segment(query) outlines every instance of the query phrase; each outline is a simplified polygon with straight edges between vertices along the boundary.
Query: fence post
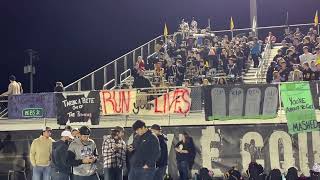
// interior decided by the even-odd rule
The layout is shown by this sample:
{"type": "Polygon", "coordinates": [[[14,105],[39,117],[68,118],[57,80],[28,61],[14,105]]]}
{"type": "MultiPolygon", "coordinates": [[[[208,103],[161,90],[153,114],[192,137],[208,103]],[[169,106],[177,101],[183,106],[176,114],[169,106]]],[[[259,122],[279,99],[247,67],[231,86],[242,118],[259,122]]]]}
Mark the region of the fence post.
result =
{"type": "Polygon", "coordinates": [[[150,52],[150,43],[149,41],[147,45],[148,51],[148,55],[147,55],[148,57],[151,53],[150,52]]]}
{"type": "Polygon", "coordinates": [[[118,75],[117,72],[118,74],[117,70],[118,72],[117,67],[117,59],[114,64],[114,72],[115,86],[119,85],[118,84],[118,75]]]}
{"type": "Polygon", "coordinates": [[[143,45],[140,49],[141,58],[142,56],[144,60],[144,58],[143,53],[144,55],[143,50],[143,45]]]}
{"type": "Polygon", "coordinates": [[[133,60],[132,58],[133,62],[133,66],[135,66],[136,60],[135,53],[136,55],[135,50],[133,50],[133,60]]]}
{"type": "Polygon", "coordinates": [[[103,85],[105,85],[107,82],[107,70],[105,66],[103,70],[104,74],[104,81],[103,85]]]}
{"type": "Polygon", "coordinates": [[[127,60],[127,55],[125,55],[124,58],[124,70],[126,71],[128,69],[127,60]]]}
{"type": "Polygon", "coordinates": [[[81,80],[79,80],[77,84],[78,84],[78,91],[81,91],[81,80]]]}
{"type": "Polygon", "coordinates": [[[95,84],[94,79],[95,81],[94,77],[94,73],[92,73],[91,76],[91,90],[95,90],[95,84]]]}

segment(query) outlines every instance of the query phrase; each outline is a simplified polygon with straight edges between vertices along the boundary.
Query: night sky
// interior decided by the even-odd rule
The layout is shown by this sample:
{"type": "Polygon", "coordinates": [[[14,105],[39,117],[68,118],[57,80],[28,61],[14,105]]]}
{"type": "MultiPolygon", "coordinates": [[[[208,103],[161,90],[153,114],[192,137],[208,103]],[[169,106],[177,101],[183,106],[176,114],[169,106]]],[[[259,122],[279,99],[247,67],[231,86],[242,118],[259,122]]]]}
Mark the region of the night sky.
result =
{"type": "MultiPolygon", "coordinates": [[[[192,16],[196,17],[198,24],[204,28],[207,24],[207,19],[211,18],[214,30],[229,29],[229,16],[233,16],[235,27],[240,28],[250,27],[249,0],[2,0],[0,6],[0,63],[1,67],[0,80],[0,92],[6,91],[8,83],[8,75],[15,74],[20,82],[24,84],[25,92],[29,88],[27,75],[23,75],[23,67],[27,61],[27,55],[24,51],[31,48],[39,52],[41,61],[36,62],[37,73],[35,77],[35,92],[52,91],[55,81],[61,81],[66,85],[96,69],[157,36],[162,34],[165,21],[170,32],[176,29],[182,16],[190,21],[192,16]]],[[[285,23],[286,14],[288,10],[290,24],[301,23],[312,23],[316,9],[320,9],[320,0],[258,0],[258,22],[260,26],[281,25],[285,23]]]]}

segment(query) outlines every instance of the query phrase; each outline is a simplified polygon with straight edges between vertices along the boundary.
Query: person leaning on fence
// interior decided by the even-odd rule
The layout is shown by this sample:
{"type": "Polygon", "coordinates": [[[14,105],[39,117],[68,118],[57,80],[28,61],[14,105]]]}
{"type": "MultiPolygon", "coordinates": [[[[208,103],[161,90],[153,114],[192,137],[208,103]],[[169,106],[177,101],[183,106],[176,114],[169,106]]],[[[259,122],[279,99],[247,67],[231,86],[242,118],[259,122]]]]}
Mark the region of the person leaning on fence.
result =
{"type": "Polygon", "coordinates": [[[10,83],[8,87],[8,91],[1,94],[0,96],[18,95],[22,93],[23,91],[21,83],[16,81],[16,77],[13,75],[12,74],[9,78],[10,83]]]}
{"type": "Polygon", "coordinates": [[[58,141],[53,143],[52,148],[52,171],[51,180],[68,180],[70,179],[71,171],[71,167],[67,162],[67,153],[69,145],[69,142],[74,139],[70,131],[66,130],[64,130],[61,134],[61,139],[58,141]]]}
{"type": "Polygon", "coordinates": [[[81,137],[79,138],[74,140],[69,146],[67,154],[67,161],[72,167],[73,165],[73,180],[99,180],[99,178],[97,174],[97,165],[96,165],[98,154],[95,142],[91,139],[89,138],[91,133],[91,131],[87,126],[83,126],[79,129],[81,137]]]}
{"type": "Polygon", "coordinates": [[[52,151],[52,144],[54,141],[51,137],[51,135],[52,131],[50,127],[47,127],[43,129],[42,134],[40,137],[35,139],[32,143],[30,149],[30,160],[33,167],[33,171],[32,180],[50,180],[51,170],[50,164],[52,151]]]}
{"type": "Polygon", "coordinates": [[[126,145],[122,138],[123,138],[124,133],[124,129],[121,127],[115,127],[117,128],[111,130],[111,134],[104,137],[104,140],[102,146],[102,152],[104,168],[104,180],[122,180],[123,178],[123,171],[126,166],[126,145]]]}

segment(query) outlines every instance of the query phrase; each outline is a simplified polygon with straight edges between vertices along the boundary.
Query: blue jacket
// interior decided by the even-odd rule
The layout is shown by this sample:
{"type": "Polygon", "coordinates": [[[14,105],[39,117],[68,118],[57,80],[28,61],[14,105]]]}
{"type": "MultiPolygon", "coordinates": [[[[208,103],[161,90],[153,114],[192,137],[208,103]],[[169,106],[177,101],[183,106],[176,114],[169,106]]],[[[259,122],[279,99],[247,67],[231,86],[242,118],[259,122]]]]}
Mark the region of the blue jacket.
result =
{"type": "Polygon", "coordinates": [[[261,45],[259,43],[255,43],[251,49],[251,54],[258,55],[262,54],[261,53],[261,45]]]}

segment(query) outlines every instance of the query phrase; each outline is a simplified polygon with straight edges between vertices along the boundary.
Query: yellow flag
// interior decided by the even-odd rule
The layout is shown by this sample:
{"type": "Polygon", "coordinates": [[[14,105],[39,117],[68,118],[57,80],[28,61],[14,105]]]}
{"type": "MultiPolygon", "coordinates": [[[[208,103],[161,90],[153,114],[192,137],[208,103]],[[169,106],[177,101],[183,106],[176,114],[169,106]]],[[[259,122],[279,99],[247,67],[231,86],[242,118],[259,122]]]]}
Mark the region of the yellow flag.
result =
{"type": "Polygon", "coordinates": [[[233,18],[231,16],[230,23],[230,30],[233,30],[234,29],[234,25],[233,18]]]}
{"type": "Polygon", "coordinates": [[[165,23],[163,35],[166,37],[168,36],[168,31],[166,23],[165,23]]]}
{"type": "Polygon", "coordinates": [[[317,9],[314,19],[314,26],[318,26],[319,22],[318,14],[318,10],[317,9]]]}

